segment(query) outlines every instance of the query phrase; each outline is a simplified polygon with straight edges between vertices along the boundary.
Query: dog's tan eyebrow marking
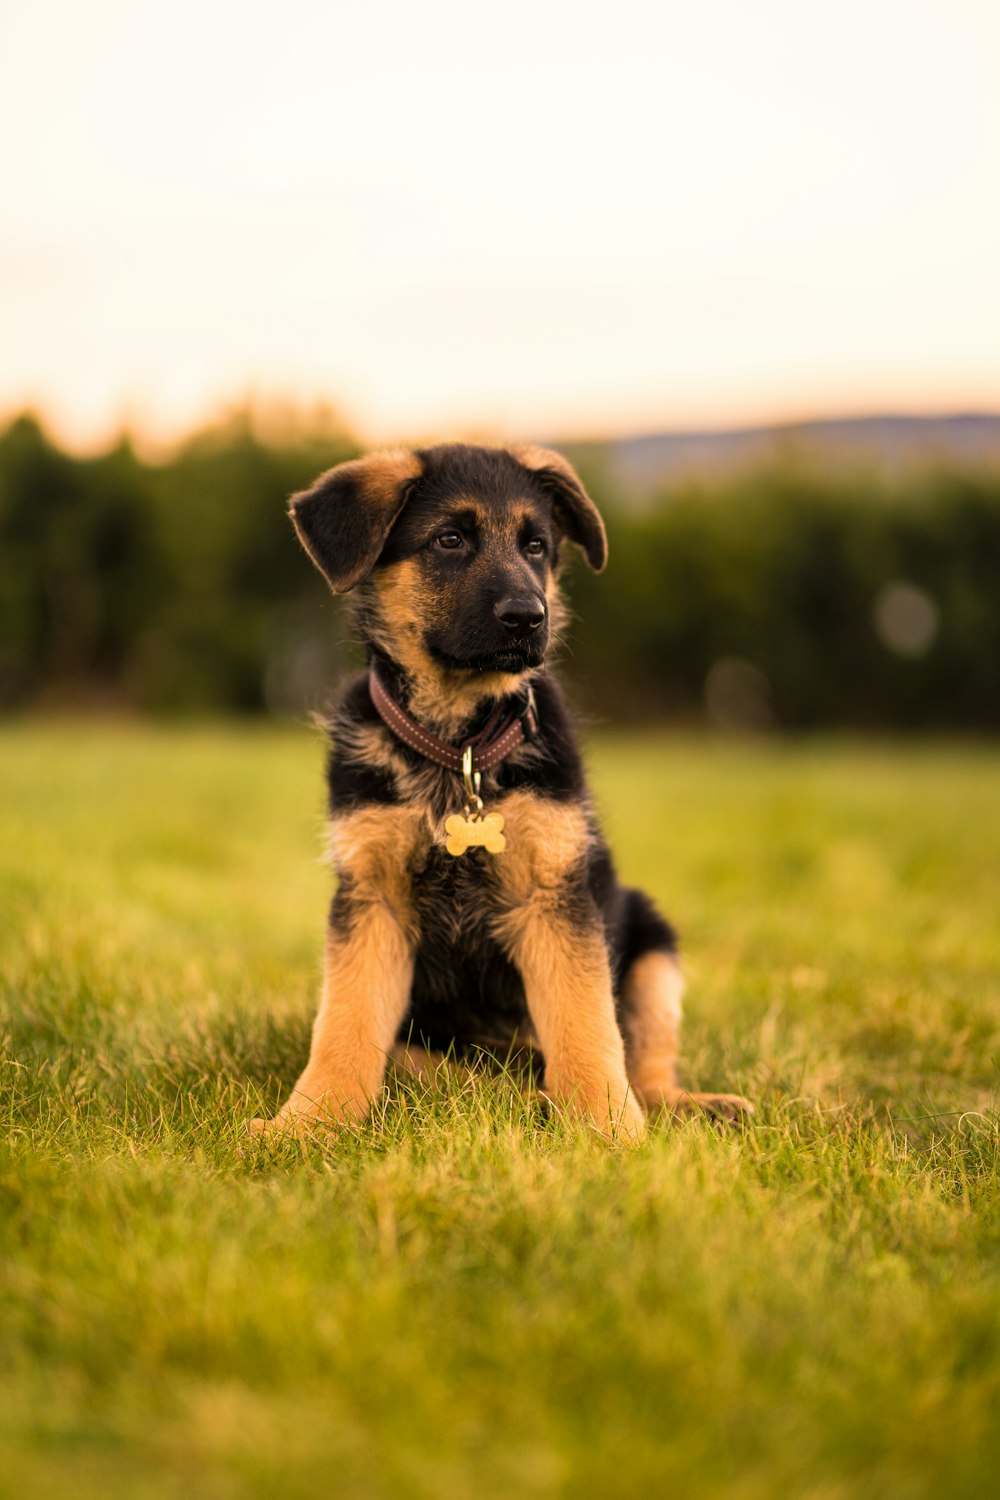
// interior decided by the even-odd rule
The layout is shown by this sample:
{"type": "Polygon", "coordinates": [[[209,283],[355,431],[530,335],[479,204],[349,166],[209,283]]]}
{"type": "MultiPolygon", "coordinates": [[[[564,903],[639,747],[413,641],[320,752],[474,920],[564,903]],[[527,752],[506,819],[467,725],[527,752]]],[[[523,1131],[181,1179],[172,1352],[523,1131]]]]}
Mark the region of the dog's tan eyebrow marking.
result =
{"type": "Polygon", "coordinates": [[[492,528],[494,532],[514,545],[521,545],[529,538],[546,529],[545,521],[528,505],[504,507],[493,519],[492,528]]]}
{"type": "Polygon", "coordinates": [[[547,529],[546,519],[538,511],[529,505],[525,505],[512,510],[512,519],[517,527],[519,533],[531,532],[536,533],[547,529]]]}
{"type": "Polygon", "coordinates": [[[452,504],[451,513],[473,523],[481,526],[487,523],[489,518],[489,509],[471,497],[463,497],[452,504]]]}

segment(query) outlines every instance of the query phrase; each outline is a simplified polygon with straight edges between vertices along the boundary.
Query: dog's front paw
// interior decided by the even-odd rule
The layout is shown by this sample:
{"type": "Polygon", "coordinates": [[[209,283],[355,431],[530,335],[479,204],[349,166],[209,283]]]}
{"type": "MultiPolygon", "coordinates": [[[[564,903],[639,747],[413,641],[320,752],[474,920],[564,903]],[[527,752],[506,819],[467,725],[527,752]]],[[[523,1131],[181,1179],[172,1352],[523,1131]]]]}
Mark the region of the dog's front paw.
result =
{"type": "Polygon", "coordinates": [[[280,1138],[306,1134],[311,1124],[316,1124],[302,1116],[284,1115],[280,1113],[272,1118],[255,1117],[247,1123],[247,1133],[253,1138],[265,1138],[274,1140],[280,1138]]]}
{"type": "Polygon", "coordinates": [[[646,1120],[645,1113],[640,1104],[630,1092],[622,1102],[615,1104],[606,1100],[581,1107],[574,1101],[570,1112],[587,1121],[609,1142],[634,1143],[642,1140],[646,1133],[646,1120]]]}
{"type": "MultiPolygon", "coordinates": [[[[319,1139],[336,1131],[338,1127],[335,1122],[324,1116],[312,1116],[280,1112],[271,1119],[256,1117],[248,1121],[247,1132],[251,1138],[273,1142],[295,1139],[319,1139]]],[[[344,1122],[340,1121],[340,1128],[344,1128],[344,1122]]]]}
{"type": "Polygon", "coordinates": [[[272,1118],[255,1117],[247,1123],[247,1132],[250,1137],[257,1139],[265,1139],[273,1141],[292,1136],[304,1134],[304,1123],[301,1119],[290,1116],[283,1117],[280,1113],[272,1118]]]}
{"type": "Polygon", "coordinates": [[[623,1106],[611,1116],[611,1130],[605,1132],[610,1138],[625,1141],[640,1141],[646,1134],[646,1121],[644,1112],[640,1104],[631,1093],[627,1097],[623,1106]]]}

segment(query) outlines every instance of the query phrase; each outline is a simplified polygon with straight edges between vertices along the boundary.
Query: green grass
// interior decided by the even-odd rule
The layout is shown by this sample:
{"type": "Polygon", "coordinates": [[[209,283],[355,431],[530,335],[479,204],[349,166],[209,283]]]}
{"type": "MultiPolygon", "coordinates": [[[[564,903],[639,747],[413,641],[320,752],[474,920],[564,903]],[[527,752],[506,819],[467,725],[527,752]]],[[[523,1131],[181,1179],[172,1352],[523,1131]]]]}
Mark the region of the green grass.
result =
{"type": "Polygon", "coordinates": [[[683,930],[690,982],[685,1052],[690,1083],[752,1094],[759,1112],[748,1128],[723,1135],[703,1122],[658,1126],[640,1148],[612,1147],[537,1113],[504,1080],[398,1090],[360,1136],[327,1147],[247,1143],[244,1122],[279,1099],[305,1058],[329,883],[321,862],[320,746],[306,730],[97,728],[70,724],[8,727],[0,736],[0,999],[3,1033],[0,1169],[0,1494],[83,1497],[483,1497],[698,1496],[824,1500],[994,1497],[1000,1490],[1000,1203],[996,1112],[1000,1042],[1000,753],[993,748],[868,746],[833,742],[769,748],[666,739],[599,739],[592,751],[594,782],[625,877],[649,886],[683,930]]]}

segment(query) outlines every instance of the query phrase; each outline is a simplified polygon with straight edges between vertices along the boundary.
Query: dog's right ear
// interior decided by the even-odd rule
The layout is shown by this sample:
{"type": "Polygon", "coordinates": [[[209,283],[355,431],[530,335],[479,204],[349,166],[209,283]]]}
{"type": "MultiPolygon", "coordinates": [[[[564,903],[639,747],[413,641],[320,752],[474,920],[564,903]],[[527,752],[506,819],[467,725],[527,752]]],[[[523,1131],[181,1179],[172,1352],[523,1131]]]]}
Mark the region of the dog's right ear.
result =
{"type": "Polygon", "coordinates": [[[608,552],[606,531],[601,516],[572,465],[560,454],[550,449],[534,445],[511,448],[512,454],[522,466],[532,472],[553,494],[555,518],[567,535],[581,548],[594,571],[601,572],[606,565],[608,552]]]}
{"type": "Polygon", "coordinates": [[[291,496],[290,515],[299,537],[310,557],[327,579],[334,593],[348,592],[368,575],[381,553],[389,533],[406,502],[409,485],[423,470],[415,453],[393,449],[341,464],[323,473],[310,489],[291,496]]]}

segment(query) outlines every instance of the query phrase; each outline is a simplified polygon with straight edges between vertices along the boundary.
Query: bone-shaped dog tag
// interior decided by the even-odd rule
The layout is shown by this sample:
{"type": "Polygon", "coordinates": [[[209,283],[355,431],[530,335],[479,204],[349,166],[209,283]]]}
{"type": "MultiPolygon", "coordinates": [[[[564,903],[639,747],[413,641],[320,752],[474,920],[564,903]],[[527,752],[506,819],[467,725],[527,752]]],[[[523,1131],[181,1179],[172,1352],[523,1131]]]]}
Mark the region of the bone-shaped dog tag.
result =
{"type": "Polygon", "coordinates": [[[495,855],[503,852],[506,842],[503,832],[504,818],[501,814],[491,813],[475,819],[454,813],[445,820],[445,830],[448,835],[445,846],[448,853],[454,856],[462,855],[469,847],[476,846],[484,847],[488,852],[495,855]]]}

